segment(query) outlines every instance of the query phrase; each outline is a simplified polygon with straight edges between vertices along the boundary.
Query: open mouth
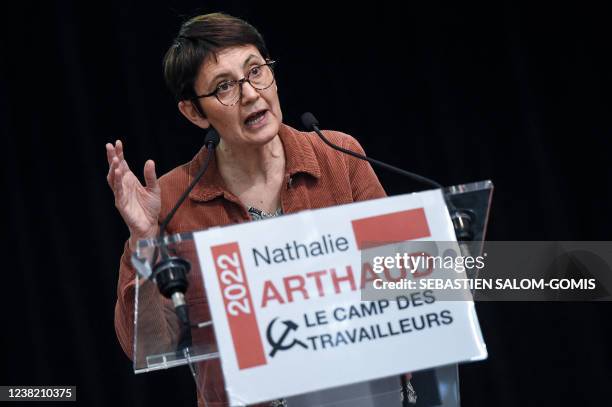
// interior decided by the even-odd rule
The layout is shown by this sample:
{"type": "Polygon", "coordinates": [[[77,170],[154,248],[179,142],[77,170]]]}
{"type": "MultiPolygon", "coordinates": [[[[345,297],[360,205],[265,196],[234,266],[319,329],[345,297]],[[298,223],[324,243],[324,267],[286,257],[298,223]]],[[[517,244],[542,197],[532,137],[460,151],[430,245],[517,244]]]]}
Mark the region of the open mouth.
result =
{"type": "Polygon", "coordinates": [[[267,110],[261,110],[250,115],[244,120],[245,125],[250,126],[254,125],[260,122],[264,119],[264,117],[267,112],[267,110]]]}

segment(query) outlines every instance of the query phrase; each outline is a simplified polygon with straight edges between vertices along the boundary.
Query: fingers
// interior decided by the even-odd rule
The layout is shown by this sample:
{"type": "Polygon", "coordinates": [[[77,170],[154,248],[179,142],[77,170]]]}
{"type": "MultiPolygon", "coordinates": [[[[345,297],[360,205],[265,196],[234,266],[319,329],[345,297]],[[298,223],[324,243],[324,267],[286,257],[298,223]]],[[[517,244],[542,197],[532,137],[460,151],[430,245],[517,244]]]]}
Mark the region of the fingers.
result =
{"type": "Polygon", "coordinates": [[[110,166],[114,157],[118,157],[120,161],[121,160],[125,159],[124,158],[123,146],[121,140],[116,140],[115,145],[111,144],[113,143],[108,143],[104,146],[106,147],[107,159],[109,166],[110,166]]]}
{"type": "Polygon", "coordinates": [[[111,165],[113,157],[115,156],[115,151],[114,146],[110,143],[105,144],[107,160],[109,166],[111,165]]]}
{"type": "Polygon", "coordinates": [[[107,181],[110,187],[114,190],[115,181],[115,170],[120,167],[123,172],[129,171],[129,167],[126,162],[124,158],[123,145],[121,140],[116,140],[115,145],[108,143],[105,145],[108,164],[109,164],[109,171],[107,175],[107,181]]]}
{"type": "Polygon", "coordinates": [[[124,160],[124,155],[123,146],[121,140],[117,140],[115,146],[117,156],[119,159],[120,160],[124,160]]]}
{"type": "Polygon", "coordinates": [[[114,193],[116,203],[120,201],[123,193],[123,176],[125,173],[120,167],[118,158],[116,156],[113,160],[112,168],[113,174],[113,183],[111,187],[114,193]]]}
{"type": "Polygon", "coordinates": [[[108,165],[109,165],[109,171],[107,175],[107,182],[114,191],[114,171],[117,167],[113,165],[114,158],[118,157],[117,156],[117,152],[115,146],[109,142],[105,146],[108,165]]]}
{"type": "Polygon", "coordinates": [[[117,196],[117,185],[121,186],[123,172],[120,165],[119,159],[115,156],[112,161],[109,169],[108,182],[115,195],[117,196]]]}
{"type": "MultiPolygon", "coordinates": [[[[127,173],[131,174],[130,169],[124,157],[123,145],[121,140],[116,140],[115,145],[108,143],[105,145],[109,167],[109,171],[107,175],[107,181],[115,196],[116,203],[122,201],[124,186],[124,179],[127,173]]],[[[155,164],[152,160],[148,160],[145,164],[144,169],[144,175],[146,187],[152,191],[158,193],[159,191],[159,186],[155,169],[155,164]]]]}
{"type": "Polygon", "coordinates": [[[116,157],[109,159],[109,171],[107,175],[107,182],[111,188],[112,189],[114,190],[114,179],[115,171],[118,167],[119,163],[118,159],[116,157]]]}
{"type": "Polygon", "coordinates": [[[153,160],[147,160],[144,167],[144,175],[145,181],[147,188],[154,190],[158,190],[158,182],[155,170],[155,164],[153,160]]]}
{"type": "Polygon", "coordinates": [[[116,156],[112,159],[107,180],[115,196],[115,201],[120,202],[122,197],[123,191],[123,180],[125,176],[129,169],[125,163],[125,160],[120,161],[116,156]]]}

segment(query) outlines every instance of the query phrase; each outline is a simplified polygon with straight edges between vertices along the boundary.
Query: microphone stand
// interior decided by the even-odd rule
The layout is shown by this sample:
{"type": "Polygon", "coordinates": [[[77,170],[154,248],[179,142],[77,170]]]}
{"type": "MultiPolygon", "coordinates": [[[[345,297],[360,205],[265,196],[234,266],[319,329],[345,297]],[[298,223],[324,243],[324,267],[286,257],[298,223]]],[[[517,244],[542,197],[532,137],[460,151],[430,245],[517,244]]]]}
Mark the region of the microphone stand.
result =
{"type": "Polygon", "coordinates": [[[177,354],[180,354],[192,346],[191,326],[187,304],[185,300],[185,294],[189,286],[187,275],[191,268],[189,261],[179,256],[171,255],[164,237],[167,226],[191,191],[200,180],[208,168],[211,158],[220,139],[216,130],[212,127],[207,133],[205,139],[205,145],[207,149],[207,153],[204,163],[194,179],[178,200],[172,209],[160,225],[160,230],[157,238],[158,246],[155,250],[152,261],[155,262],[159,255],[159,261],[153,267],[151,278],[157,285],[160,292],[164,297],[172,300],[176,314],[181,325],[179,340],[177,346],[177,354]]]}

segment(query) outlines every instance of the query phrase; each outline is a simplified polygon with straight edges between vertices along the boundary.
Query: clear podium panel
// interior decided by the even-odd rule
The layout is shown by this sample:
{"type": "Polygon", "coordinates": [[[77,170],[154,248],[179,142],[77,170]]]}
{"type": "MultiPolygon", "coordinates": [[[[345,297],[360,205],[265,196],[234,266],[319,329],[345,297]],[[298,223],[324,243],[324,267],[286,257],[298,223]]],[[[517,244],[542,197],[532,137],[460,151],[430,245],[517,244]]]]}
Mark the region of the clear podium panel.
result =
{"type": "Polygon", "coordinates": [[[472,183],[453,186],[445,188],[443,192],[451,201],[455,205],[457,209],[463,209],[468,210],[473,214],[472,230],[474,234],[472,240],[481,243],[485,240],[485,236],[492,198],[493,189],[493,185],[491,181],[487,180],[472,183]]]}
{"type": "MultiPolygon", "coordinates": [[[[181,329],[171,301],[161,295],[155,283],[151,278],[153,267],[159,259],[160,245],[158,239],[140,240],[131,260],[137,271],[134,318],[134,372],[140,373],[186,365],[191,368],[199,395],[208,403],[217,406],[229,406],[214,330],[193,235],[189,232],[164,237],[164,241],[171,256],[179,256],[189,261],[190,269],[188,275],[189,287],[185,296],[190,312],[192,343],[187,349],[180,349],[181,329]]],[[[460,401],[457,365],[449,365],[411,373],[408,381],[402,381],[400,376],[389,377],[293,396],[256,405],[260,406],[274,405],[303,406],[348,406],[367,407],[390,406],[426,406],[459,407],[460,401]],[[416,400],[412,397],[405,401],[406,386],[411,387],[416,395],[416,400]]],[[[489,180],[446,188],[443,192],[454,207],[470,214],[473,241],[460,242],[461,249],[475,256],[482,252],[491,201],[493,186],[489,180]]],[[[299,366],[287,376],[299,381],[299,366]]],[[[404,348],[397,351],[405,353],[411,350],[404,348]]]]}
{"type": "Polygon", "coordinates": [[[186,352],[178,349],[181,336],[181,326],[175,312],[171,301],[161,295],[155,282],[150,279],[154,265],[159,259],[159,242],[154,239],[139,241],[137,250],[132,257],[132,262],[137,270],[135,299],[134,360],[134,371],[138,373],[164,369],[219,357],[208,307],[206,300],[199,264],[194,245],[192,233],[186,233],[165,237],[169,255],[181,257],[189,262],[191,268],[188,274],[189,285],[185,298],[190,311],[192,344],[186,352]]]}
{"type": "MultiPolygon", "coordinates": [[[[443,192],[447,198],[455,207],[459,212],[464,211],[470,215],[470,226],[471,236],[469,240],[460,240],[460,246],[464,256],[471,255],[480,255],[483,251],[493,192],[493,185],[491,181],[487,180],[472,183],[453,186],[445,188],[443,192]]],[[[478,276],[472,273],[468,273],[468,278],[475,278],[478,276]]]]}

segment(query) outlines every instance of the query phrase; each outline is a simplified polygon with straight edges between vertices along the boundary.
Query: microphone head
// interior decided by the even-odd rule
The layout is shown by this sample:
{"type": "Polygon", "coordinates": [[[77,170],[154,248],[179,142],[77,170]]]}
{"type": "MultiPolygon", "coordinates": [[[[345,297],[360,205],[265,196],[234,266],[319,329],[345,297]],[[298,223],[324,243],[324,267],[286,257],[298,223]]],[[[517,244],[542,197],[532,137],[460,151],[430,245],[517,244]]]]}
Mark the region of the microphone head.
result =
{"type": "Polygon", "coordinates": [[[216,148],[220,141],[220,137],[217,131],[211,126],[207,132],[205,138],[204,143],[207,148],[216,148]]]}
{"type": "Polygon", "coordinates": [[[314,126],[319,127],[319,124],[317,120],[312,113],[308,112],[305,112],[301,117],[301,122],[305,129],[310,130],[314,130],[314,126]]]}

